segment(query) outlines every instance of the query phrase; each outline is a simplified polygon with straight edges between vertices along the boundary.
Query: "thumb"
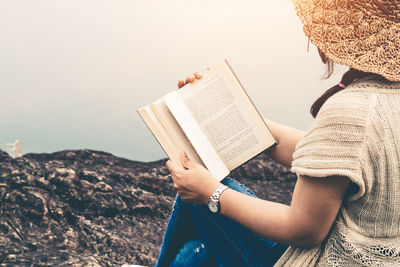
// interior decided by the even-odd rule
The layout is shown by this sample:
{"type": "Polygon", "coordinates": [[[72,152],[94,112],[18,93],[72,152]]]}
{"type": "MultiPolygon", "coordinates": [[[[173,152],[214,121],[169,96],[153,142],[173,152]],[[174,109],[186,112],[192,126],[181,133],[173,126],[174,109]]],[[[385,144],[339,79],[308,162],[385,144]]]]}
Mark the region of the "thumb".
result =
{"type": "Polygon", "coordinates": [[[192,169],[194,167],[195,163],[190,160],[187,155],[185,151],[183,151],[180,153],[180,157],[182,165],[187,169],[192,169]]]}
{"type": "Polygon", "coordinates": [[[177,172],[183,169],[182,168],[182,167],[177,164],[177,163],[170,160],[169,159],[166,163],[166,166],[169,171],[172,174],[170,175],[174,175],[176,171],[177,172]]]}

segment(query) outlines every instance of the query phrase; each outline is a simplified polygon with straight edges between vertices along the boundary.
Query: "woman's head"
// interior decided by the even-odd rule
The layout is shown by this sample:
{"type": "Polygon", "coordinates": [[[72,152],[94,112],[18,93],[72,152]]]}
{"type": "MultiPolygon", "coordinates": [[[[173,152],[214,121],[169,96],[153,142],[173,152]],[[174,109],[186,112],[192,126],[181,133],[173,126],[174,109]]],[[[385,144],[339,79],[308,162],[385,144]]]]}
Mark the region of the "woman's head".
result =
{"type": "Polygon", "coordinates": [[[327,66],[326,79],[333,73],[334,63],[348,66],[349,70],[343,75],[341,82],[331,88],[315,101],[311,108],[311,113],[315,117],[323,104],[330,96],[343,89],[357,79],[370,75],[375,75],[393,81],[400,81],[400,1],[394,0],[293,0],[296,10],[304,25],[304,31],[310,41],[317,47],[322,60],[327,66]]]}
{"type": "MultiPolygon", "coordinates": [[[[369,76],[373,77],[374,76],[381,79],[385,79],[385,78],[377,74],[360,71],[353,68],[351,68],[344,73],[340,82],[329,89],[315,101],[311,107],[310,112],[315,119],[320,109],[327,99],[336,93],[344,89],[353,82],[364,77],[369,76]]],[[[318,50],[319,54],[321,58],[322,63],[326,64],[326,70],[325,74],[323,78],[325,79],[329,78],[332,74],[334,70],[335,65],[333,61],[326,56],[319,48],[318,50]]]]}
{"type": "Polygon", "coordinates": [[[310,42],[317,46],[322,53],[323,60],[329,62],[329,59],[334,62],[360,71],[379,74],[392,81],[400,81],[400,1],[394,0],[293,0],[296,10],[304,25],[304,31],[308,37],[310,42]]]}

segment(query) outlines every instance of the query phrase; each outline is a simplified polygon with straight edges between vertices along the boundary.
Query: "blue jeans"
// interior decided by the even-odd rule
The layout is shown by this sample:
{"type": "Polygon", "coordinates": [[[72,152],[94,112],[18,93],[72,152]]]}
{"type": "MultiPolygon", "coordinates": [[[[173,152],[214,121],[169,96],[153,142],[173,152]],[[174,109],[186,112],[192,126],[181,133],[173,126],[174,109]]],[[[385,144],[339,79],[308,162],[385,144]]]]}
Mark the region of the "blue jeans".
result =
{"type": "MultiPolygon", "coordinates": [[[[265,239],[238,223],[222,215],[211,213],[206,205],[199,205],[186,202],[177,196],[173,207],[172,214],[168,223],[163,242],[157,262],[155,266],[189,266],[194,267],[199,266],[227,266],[231,267],[238,266],[273,266],[275,262],[279,259],[286,249],[288,245],[283,245],[265,239]]],[[[255,197],[256,197],[252,191],[232,178],[227,177],[221,182],[236,191],[255,197]]]]}

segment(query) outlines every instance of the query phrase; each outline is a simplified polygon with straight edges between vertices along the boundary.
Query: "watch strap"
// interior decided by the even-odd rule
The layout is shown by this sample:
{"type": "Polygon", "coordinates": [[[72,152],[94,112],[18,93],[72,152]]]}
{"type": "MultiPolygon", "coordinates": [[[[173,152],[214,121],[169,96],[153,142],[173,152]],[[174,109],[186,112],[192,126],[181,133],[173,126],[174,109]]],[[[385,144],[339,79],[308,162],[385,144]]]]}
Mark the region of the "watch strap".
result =
{"type": "Polygon", "coordinates": [[[209,201],[213,202],[218,205],[218,214],[220,210],[220,202],[219,204],[220,197],[225,190],[229,188],[228,186],[221,184],[211,196],[209,200],[209,201]]]}

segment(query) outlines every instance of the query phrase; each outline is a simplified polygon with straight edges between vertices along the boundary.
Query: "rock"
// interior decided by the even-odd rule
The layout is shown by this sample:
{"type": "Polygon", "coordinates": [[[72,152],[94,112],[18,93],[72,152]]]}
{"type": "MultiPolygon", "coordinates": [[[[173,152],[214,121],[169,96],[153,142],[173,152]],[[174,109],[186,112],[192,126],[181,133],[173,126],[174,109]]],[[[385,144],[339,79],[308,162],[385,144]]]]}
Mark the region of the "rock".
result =
{"type": "MultiPolygon", "coordinates": [[[[0,266],[116,266],[138,264],[147,266],[155,263],[176,192],[173,188],[171,178],[165,166],[166,159],[145,163],[123,159],[104,152],[87,150],[62,151],[50,154],[27,154],[20,158],[13,159],[6,153],[0,150],[0,266]]],[[[248,186],[260,197],[289,204],[296,177],[287,169],[262,154],[232,172],[231,176],[248,186]]]]}
{"type": "Polygon", "coordinates": [[[103,182],[98,182],[100,183],[96,183],[95,188],[96,190],[104,192],[109,192],[113,190],[111,186],[103,182]]]}

